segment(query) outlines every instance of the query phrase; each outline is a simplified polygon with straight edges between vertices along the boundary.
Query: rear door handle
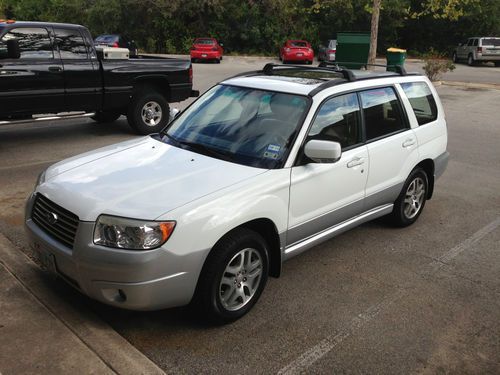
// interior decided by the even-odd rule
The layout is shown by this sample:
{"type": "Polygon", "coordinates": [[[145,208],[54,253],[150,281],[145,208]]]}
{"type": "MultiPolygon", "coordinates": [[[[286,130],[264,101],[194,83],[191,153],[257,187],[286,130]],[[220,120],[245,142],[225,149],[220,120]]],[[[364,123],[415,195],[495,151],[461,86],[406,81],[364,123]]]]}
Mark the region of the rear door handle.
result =
{"type": "Polygon", "coordinates": [[[48,68],[49,72],[61,72],[62,70],[62,68],[58,66],[51,66],[48,68]]]}
{"type": "Polygon", "coordinates": [[[350,168],[364,164],[364,158],[362,158],[356,157],[347,163],[347,167],[350,168]]]}
{"type": "Polygon", "coordinates": [[[402,147],[404,148],[407,148],[415,144],[415,139],[407,139],[402,143],[402,147]]]}

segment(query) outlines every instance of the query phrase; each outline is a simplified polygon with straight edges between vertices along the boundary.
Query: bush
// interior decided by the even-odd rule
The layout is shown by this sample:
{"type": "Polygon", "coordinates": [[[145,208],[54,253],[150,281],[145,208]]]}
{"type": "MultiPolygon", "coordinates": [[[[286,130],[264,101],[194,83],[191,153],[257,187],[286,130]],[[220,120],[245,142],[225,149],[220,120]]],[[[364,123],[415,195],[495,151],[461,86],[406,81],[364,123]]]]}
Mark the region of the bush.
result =
{"type": "Polygon", "coordinates": [[[455,69],[455,65],[442,54],[438,53],[432,49],[429,53],[425,54],[423,59],[425,63],[424,64],[423,69],[428,78],[432,81],[436,81],[440,79],[443,74],[449,71],[453,71],[455,69]]]}

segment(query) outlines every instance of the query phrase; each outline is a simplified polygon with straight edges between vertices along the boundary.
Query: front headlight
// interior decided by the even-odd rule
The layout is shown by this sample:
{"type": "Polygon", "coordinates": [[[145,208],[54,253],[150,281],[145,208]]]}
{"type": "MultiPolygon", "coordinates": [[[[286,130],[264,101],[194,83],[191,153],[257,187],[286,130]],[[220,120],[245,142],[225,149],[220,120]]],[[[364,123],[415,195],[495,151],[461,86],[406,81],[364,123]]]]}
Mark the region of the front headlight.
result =
{"type": "Polygon", "coordinates": [[[45,170],[41,172],[38,177],[35,185],[35,189],[40,185],[45,182],[46,170],[45,170]]]}
{"type": "Polygon", "coordinates": [[[97,220],[94,231],[94,244],[110,247],[135,250],[147,250],[156,248],[164,244],[173,232],[175,225],[175,221],[158,222],[154,221],[143,221],[139,220],[122,218],[113,216],[101,215],[97,220]]]}

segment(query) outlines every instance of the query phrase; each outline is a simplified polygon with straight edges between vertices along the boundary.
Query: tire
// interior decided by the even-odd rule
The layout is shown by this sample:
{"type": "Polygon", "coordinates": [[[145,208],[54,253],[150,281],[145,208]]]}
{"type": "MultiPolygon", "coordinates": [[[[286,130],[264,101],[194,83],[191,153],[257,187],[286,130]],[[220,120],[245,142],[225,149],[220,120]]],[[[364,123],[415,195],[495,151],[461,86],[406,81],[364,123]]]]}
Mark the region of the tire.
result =
{"type": "Polygon", "coordinates": [[[417,220],[424,208],[428,193],[428,177],[424,170],[420,168],[416,168],[411,172],[404,185],[401,192],[394,205],[393,212],[390,214],[392,223],[399,227],[405,227],[411,225],[417,220]]]}
{"type": "Polygon", "coordinates": [[[133,94],[132,101],[127,114],[127,118],[130,125],[138,134],[146,135],[159,132],[162,129],[167,125],[169,121],[170,111],[169,104],[163,95],[155,91],[149,87],[145,87],[133,94]]]}
{"type": "Polygon", "coordinates": [[[473,66],[475,65],[475,61],[472,54],[469,54],[468,57],[467,62],[469,66],[473,66]]]}
{"type": "Polygon", "coordinates": [[[100,123],[110,123],[116,121],[121,115],[121,113],[113,112],[98,112],[93,116],[91,117],[95,122],[100,123]]]}
{"type": "Polygon", "coordinates": [[[308,60],[306,63],[309,65],[312,65],[313,61],[312,60],[308,60]]]}
{"type": "Polygon", "coordinates": [[[216,59],[215,62],[216,64],[220,64],[221,63],[221,59],[216,59]]]}
{"type": "Polygon", "coordinates": [[[199,278],[196,292],[192,305],[194,312],[204,320],[217,324],[228,323],[236,320],[248,313],[258,300],[267,282],[269,265],[267,245],[265,241],[257,232],[244,228],[240,228],[231,232],[223,238],[215,245],[205,263],[199,278]],[[247,269],[253,260],[253,270],[247,269]],[[253,283],[246,279],[252,274],[253,283]]]}
{"type": "Polygon", "coordinates": [[[223,60],[223,56],[221,56],[220,59],[221,62],[223,60]]]}
{"type": "Polygon", "coordinates": [[[458,63],[458,58],[456,52],[453,52],[452,59],[453,63],[458,63]]]}

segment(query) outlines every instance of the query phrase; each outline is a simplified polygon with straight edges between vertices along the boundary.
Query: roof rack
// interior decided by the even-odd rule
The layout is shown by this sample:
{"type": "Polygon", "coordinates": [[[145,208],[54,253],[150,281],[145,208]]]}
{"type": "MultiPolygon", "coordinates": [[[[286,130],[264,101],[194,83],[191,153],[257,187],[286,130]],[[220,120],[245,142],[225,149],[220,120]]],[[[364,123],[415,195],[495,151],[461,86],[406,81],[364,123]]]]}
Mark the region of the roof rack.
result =
{"type": "Polygon", "coordinates": [[[342,74],[342,78],[343,78],[349,81],[355,81],[356,79],[351,71],[347,69],[343,69],[338,67],[332,68],[325,66],[321,66],[316,67],[310,66],[286,65],[281,64],[267,63],[261,72],[267,75],[272,75],[276,71],[284,71],[288,70],[305,71],[325,71],[342,74]]]}
{"type": "Polygon", "coordinates": [[[346,70],[346,68],[341,64],[356,65],[360,67],[360,68],[364,67],[366,68],[369,66],[389,68],[394,68],[394,71],[400,75],[403,76],[409,75],[408,74],[406,70],[403,66],[399,65],[395,65],[373,64],[366,63],[350,62],[330,62],[324,61],[319,64],[319,67],[327,67],[332,66],[340,70],[346,70]]]}

